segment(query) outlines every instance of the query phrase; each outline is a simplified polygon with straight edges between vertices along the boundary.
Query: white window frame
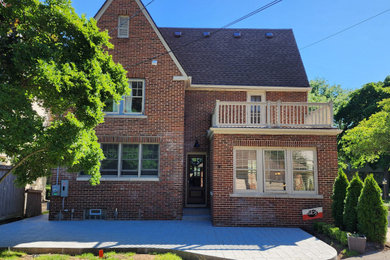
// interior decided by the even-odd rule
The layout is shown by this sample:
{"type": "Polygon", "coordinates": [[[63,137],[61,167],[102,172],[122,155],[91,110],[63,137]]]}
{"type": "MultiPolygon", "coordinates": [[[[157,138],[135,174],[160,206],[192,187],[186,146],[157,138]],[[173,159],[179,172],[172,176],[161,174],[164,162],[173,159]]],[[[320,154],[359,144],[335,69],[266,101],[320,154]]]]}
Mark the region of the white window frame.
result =
{"type": "MultiPolygon", "coordinates": [[[[118,112],[114,112],[104,111],[104,113],[108,116],[128,116],[141,117],[145,115],[145,86],[146,82],[145,79],[133,78],[132,79],[128,79],[129,88],[131,88],[131,83],[134,82],[142,82],[142,111],[140,112],[124,112],[125,110],[125,97],[132,97],[132,92],[130,96],[123,96],[121,101],[117,104],[118,108],[118,112]]],[[[114,104],[115,106],[115,101],[114,104]]]]}
{"type": "MultiPolygon", "coordinates": [[[[131,91],[132,91],[130,96],[124,96],[123,103],[123,107],[121,112],[125,115],[142,115],[144,114],[145,104],[145,80],[143,79],[128,79],[129,87],[130,87],[132,82],[142,82],[142,107],[141,112],[125,112],[125,110],[126,102],[125,97],[131,97],[131,105],[132,107],[133,91],[131,87],[131,91]]],[[[139,97],[138,95],[137,97],[139,97]]]]}
{"type": "Polygon", "coordinates": [[[130,17],[128,16],[118,16],[118,38],[129,38],[129,31],[130,17]],[[121,35],[120,32],[121,29],[126,29],[126,35],[121,35]],[[122,19],[127,19],[126,23],[123,23],[122,19]]]}
{"type": "Polygon", "coordinates": [[[280,194],[285,195],[306,195],[310,196],[314,195],[318,195],[318,182],[317,159],[317,153],[316,148],[310,147],[245,147],[233,147],[233,194],[245,194],[276,195],[280,194]],[[268,151],[281,150],[285,150],[285,168],[286,174],[285,178],[286,184],[286,191],[265,191],[265,176],[264,153],[267,149],[268,151]],[[314,187],[314,191],[294,191],[293,186],[293,176],[292,153],[295,150],[309,151],[313,151],[313,157],[314,187]],[[238,190],[236,187],[236,150],[256,150],[257,160],[257,190],[238,190]]]}
{"type": "Polygon", "coordinates": [[[251,96],[261,96],[261,102],[266,102],[266,92],[264,91],[247,91],[247,102],[251,102],[251,96]]]}
{"type": "Polygon", "coordinates": [[[152,179],[159,178],[160,174],[160,144],[156,143],[117,143],[113,142],[113,143],[109,142],[111,143],[101,143],[101,148],[103,144],[117,144],[118,146],[118,168],[117,175],[102,175],[102,178],[106,178],[107,179],[111,178],[126,179],[152,179]],[[121,175],[122,165],[122,146],[125,144],[133,144],[138,145],[138,174],[137,176],[125,175],[121,175]],[[158,145],[158,158],[157,175],[141,175],[142,167],[142,149],[143,145],[158,145]]]}

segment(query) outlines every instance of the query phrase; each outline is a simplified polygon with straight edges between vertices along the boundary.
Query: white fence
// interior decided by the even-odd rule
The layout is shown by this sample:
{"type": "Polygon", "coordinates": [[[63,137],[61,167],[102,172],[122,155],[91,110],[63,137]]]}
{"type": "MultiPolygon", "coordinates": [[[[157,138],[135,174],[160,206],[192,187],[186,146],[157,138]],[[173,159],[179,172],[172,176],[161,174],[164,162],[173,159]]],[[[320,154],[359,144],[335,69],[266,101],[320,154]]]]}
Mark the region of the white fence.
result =
{"type": "Polygon", "coordinates": [[[212,127],[278,127],[301,128],[331,128],[333,124],[333,107],[332,103],[318,103],[296,102],[224,102],[217,100],[212,119],[212,127]]]}

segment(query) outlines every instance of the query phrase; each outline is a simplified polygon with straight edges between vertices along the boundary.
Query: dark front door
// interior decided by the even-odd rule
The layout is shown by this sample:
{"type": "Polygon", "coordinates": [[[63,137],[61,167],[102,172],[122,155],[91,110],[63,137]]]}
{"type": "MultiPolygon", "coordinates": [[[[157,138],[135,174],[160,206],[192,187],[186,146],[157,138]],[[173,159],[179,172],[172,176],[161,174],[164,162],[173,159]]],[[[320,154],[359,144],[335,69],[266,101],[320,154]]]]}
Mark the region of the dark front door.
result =
{"type": "Polygon", "coordinates": [[[206,203],[206,159],[205,155],[188,155],[187,178],[187,204],[194,204],[198,206],[204,205],[205,207],[206,203]]]}

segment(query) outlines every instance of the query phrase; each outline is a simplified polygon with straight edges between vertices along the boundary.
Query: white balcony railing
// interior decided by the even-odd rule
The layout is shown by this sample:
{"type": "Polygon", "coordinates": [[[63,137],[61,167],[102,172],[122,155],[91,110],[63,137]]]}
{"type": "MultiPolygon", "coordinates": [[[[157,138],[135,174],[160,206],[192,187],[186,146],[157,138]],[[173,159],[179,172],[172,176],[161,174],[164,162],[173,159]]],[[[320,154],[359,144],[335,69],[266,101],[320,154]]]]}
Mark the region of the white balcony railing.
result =
{"type": "Polygon", "coordinates": [[[217,100],[212,117],[212,127],[271,127],[306,128],[332,128],[333,122],[333,107],[332,103],[283,102],[225,102],[217,100]]]}

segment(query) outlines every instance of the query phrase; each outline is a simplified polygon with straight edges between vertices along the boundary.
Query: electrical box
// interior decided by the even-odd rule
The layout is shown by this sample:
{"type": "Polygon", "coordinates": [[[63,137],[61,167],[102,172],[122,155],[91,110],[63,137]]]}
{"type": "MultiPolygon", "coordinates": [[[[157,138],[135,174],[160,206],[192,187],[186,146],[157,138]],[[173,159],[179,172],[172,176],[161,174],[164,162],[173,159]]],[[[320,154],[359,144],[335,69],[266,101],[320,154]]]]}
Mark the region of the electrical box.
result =
{"type": "Polygon", "coordinates": [[[61,197],[68,197],[68,195],[69,181],[67,180],[61,180],[61,197]]]}
{"type": "Polygon", "coordinates": [[[59,196],[60,194],[60,185],[52,185],[51,190],[51,196],[59,196]]]}

